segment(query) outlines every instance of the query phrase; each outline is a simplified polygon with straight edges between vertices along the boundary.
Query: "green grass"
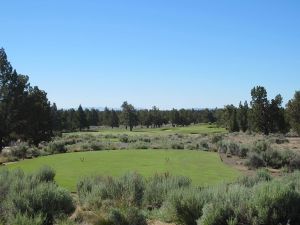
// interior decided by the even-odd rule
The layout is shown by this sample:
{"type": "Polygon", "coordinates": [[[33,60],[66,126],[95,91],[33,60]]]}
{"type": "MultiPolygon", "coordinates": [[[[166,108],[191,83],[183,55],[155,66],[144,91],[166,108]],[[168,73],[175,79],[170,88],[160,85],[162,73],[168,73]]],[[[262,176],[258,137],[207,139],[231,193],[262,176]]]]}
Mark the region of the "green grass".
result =
{"type": "MultiPolygon", "coordinates": [[[[124,128],[107,128],[101,129],[98,131],[88,132],[90,131],[82,132],[77,132],[74,134],[76,134],[84,133],[84,134],[88,133],[96,135],[98,134],[102,134],[106,135],[113,134],[118,135],[116,134],[138,135],[161,135],[176,134],[174,133],[181,134],[210,134],[225,133],[227,132],[225,128],[218,127],[217,125],[213,124],[195,124],[197,125],[193,125],[182,127],[172,127],[150,128],[134,128],[132,132],[129,131],[124,128]]],[[[75,133],[69,133],[70,134],[65,134],[67,135],[75,133]]]]}
{"type": "Polygon", "coordinates": [[[20,168],[27,172],[32,172],[44,165],[48,165],[55,169],[56,173],[56,180],[58,184],[72,191],[76,191],[76,183],[80,177],[96,174],[118,176],[123,174],[128,171],[135,171],[140,173],[145,176],[149,176],[155,173],[169,172],[175,175],[182,175],[190,177],[195,185],[213,184],[225,180],[230,180],[235,178],[240,174],[237,171],[222,163],[217,153],[200,151],[180,150],[113,150],[109,151],[85,152],[60,154],[21,161],[17,163],[6,166],[11,169],[20,168]],[[80,160],[84,158],[83,162],[80,160]]]}

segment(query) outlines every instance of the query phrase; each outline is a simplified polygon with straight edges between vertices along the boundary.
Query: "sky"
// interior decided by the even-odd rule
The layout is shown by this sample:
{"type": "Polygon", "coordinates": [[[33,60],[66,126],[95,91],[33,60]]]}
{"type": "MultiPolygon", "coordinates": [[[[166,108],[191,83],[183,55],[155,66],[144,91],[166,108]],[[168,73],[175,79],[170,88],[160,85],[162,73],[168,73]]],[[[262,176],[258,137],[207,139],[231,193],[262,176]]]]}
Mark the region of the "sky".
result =
{"type": "Polygon", "coordinates": [[[34,0],[10,0],[1,2],[0,23],[0,47],[5,48],[10,62],[19,73],[29,75],[31,85],[36,85],[47,92],[49,100],[56,103],[59,108],[78,107],[79,103],[86,107],[107,107],[118,108],[126,100],[138,108],[149,108],[155,105],[162,109],[179,108],[207,108],[222,107],[227,104],[237,104],[241,101],[250,100],[250,89],[257,85],[265,86],[271,99],[280,92],[286,103],[300,87],[300,0],[253,0],[249,1],[233,0],[125,0],[80,0],[54,0],[48,1],[34,0]]]}

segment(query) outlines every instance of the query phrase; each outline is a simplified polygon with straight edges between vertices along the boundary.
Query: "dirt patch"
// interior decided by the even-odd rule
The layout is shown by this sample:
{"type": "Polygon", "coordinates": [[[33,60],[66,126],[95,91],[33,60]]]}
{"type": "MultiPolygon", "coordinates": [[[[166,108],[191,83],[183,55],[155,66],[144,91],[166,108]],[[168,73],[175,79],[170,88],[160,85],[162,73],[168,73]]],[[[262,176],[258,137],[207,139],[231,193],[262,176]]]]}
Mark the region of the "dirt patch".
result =
{"type": "Polygon", "coordinates": [[[234,168],[239,171],[243,174],[245,175],[249,175],[250,176],[255,174],[255,171],[249,169],[244,165],[245,161],[245,159],[242,159],[236,156],[232,156],[228,157],[226,154],[222,153],[220,153],[220,157],[222,162],[234,168]]]}
{"type": "Polygon", "coordinates": [[[277,145],[277,148],[282,149],[287,149],[295,151],[300,152],[300,137],[289,137],[288,139],[287,137],[288,143],[285,143],[277,145]]]}

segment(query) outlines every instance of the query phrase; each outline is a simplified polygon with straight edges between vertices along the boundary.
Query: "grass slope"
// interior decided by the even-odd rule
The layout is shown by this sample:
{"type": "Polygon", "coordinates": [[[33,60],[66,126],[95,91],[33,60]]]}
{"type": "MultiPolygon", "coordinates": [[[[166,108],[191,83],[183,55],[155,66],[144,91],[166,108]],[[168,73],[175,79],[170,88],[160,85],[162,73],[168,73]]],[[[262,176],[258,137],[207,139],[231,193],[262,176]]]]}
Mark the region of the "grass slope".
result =
{"type": "MultiPolygon", "coordinates": [[[[172,127],[150,128],[134,128],[132,132],[123,128],[112,128],[114,129],[108,128],[100,129],[99,131],[89,132],[88,131],[82,132],[76,132],[76,134],[85,133],[90,133],[95,135],[100,134],[117,134],[138,135],[161,135],[176,134],[174,133],[181,134],[212,134],[223,133],[227,133],[226,129],[224,128],[218,127],[217,125],[213,124],[195,124],[197,125],[193,125],[182,127],[172,127]]],[[[72,134],[74,133],[70,133],[68,134],[72,134]]]]}
{"type": "Polygon", "coordinates": [[[224,180],[232,179],[240,175],[237,171],[227,166],[221,162],[218,154],[210,152],[183,150],[116,150],[112,151],[85,152],[60,154],[21,161],[17,163],[6,166],[11,169],[20,168],[25,171],[32,172],[44,165],[48,165],[56,170],[56,180],[58,184],[67,188],[71,191],[76,191],[76,183],[80,177],[96,174],[117,176],[123,174],[128,171],[135,171],[147,176],[153,175],[154,173],[169,172],[175,175],[182,175],[190,177],[195,185],[207,184],[212,184],[224,180]],[[85,160],[82,162],[82,157],[85,160]]]}

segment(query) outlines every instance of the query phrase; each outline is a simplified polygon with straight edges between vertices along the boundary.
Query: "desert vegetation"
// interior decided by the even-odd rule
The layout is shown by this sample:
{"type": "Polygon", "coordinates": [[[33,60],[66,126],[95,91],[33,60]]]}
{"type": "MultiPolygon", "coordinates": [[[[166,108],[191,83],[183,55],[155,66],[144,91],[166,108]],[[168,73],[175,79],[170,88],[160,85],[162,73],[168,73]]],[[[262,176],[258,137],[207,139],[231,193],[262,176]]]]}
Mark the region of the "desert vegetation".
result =
{"type": "Polygon", "coordinates": [[[150,109],[139,109],[125,100],[118,110],[106,107],[102,110],[93,108],[85,108],[80,105],[77,109],[58,109],[55,103],[49,102],[46,92],[30,84],[28,76],[17,73],[8,60],[5,50],[1,48],[0,54],[0,224],[7,225],[147,225],[159,223],[169,223],[179,225],[259,225],[300,224],[300,97],[300,92],[296,91],[293,98],[284,106],[280,93],[270,100],[266,88],[257,85],[251,89],[251,101],[213,109],[183,109],[161,110],[155,106],[150,109]]]}
{"type": "Polygon", "coordinates": [[[45,167],[32,174],[26,174],[21,170],[10,171],[2,169],[0,171],[0,224],[14,224],[19,225],[23,224],[50,225],[55,223],[59,224],[59,223],[63,224],[66,219],[75,209],[75,205],[72,197],[67,190],[56,185],[54,181],[55,171],[48,167],[45,167]]]}
{"type": "Polygon", "coordinates": [[[136,173],[128,173],[118,177],[98,176],[90,176],[82,178],[77,184],[77,190],[78,198],[73,200],[70,194],[65,190],[53,183],[55,172],[49,168],[44,168],[33,174],[26,175],[20,170],[12,171],[0,170],[1,206],[0,217],[3,224],[35,224],[39,225],[50,224],[116,224],[126,225],[132,224],[143,225],[154,219],[178,224],[195,225],[206,224],[210,225],[217,224],[298,224],[300,220],[299,216],[300,194],[299,182],[300,176],[298,171],[279,178],[274,178],[265,170],[260,170],[252,177],[241,177],[234,181],[212,186],[194,186],[188,177],[180,176],[173,176],[167,173],[157,174],[146,178],[136,173]],[[75,211],[75,200],[78,208],[75,211]]]}

